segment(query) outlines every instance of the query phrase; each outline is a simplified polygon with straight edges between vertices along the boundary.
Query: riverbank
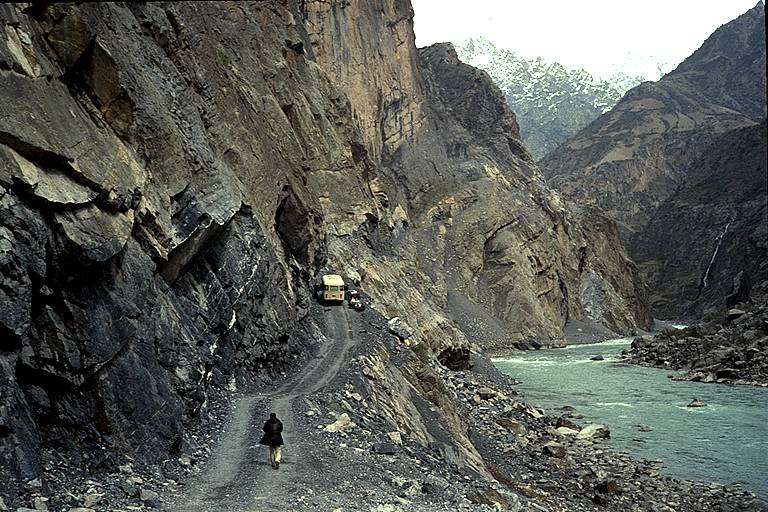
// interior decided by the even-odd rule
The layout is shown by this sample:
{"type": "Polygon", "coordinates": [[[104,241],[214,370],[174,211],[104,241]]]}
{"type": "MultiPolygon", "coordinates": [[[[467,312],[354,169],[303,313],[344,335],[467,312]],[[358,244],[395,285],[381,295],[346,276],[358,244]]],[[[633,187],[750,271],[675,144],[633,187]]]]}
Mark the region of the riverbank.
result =
{"type": "Polygon", "coordinates": [[[720,383],[768,387],[768,305],[762,304],[743,309],[731,309],[721,320],[679,329],[667,329],[654,336],[643,336],[635,339],[625,360],[628,363],[680,371],[672,377],[677,380],[688,380],[709,383],[720,383]]]}
{"type": "Polygon", "coordinates": [[[764,478],[768,471],[768,443],[764,435],[764,426],[768,421],[768,389],[728,386],[710,386],[695,382],[674,382],[666,377],[668,372],[660,369],[623,364],[619,355],[630,346],[631,340],[623,339],[598,344],[518,353],[515,357],[494,361],[498,368],[521,382],[516,388],[529,401],[545,408],[550,414],[558,415],[564,410],[584,416],[583,422],[605,423],[611,428],[611,438],[604,446],[605,450],[625,452],[635,458],[661,461],[657,469],[663,475],[709,482],[717,481],[729,485],[740,482],[764,499],[768,497],[768,487],[764,478]],[[686,407],[695,396],[708,405],[700,408],[686,407]]]}

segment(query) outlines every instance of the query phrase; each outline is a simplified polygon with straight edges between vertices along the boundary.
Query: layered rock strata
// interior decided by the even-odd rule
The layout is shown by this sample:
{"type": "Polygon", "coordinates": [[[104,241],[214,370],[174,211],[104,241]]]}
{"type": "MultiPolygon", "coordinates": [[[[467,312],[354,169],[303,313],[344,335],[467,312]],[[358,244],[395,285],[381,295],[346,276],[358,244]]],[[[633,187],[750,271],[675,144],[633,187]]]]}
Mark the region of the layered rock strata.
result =
{"type": "MultiPolygon", "coordinates": [[[[589,227],[547,187],[519,139],[514,117],[485,74],[459,63],[449,45],[416,51],[409,3],[382,1],[349,4],[333,2],[26,4],[0,6],[0,279],[0,391],[0,467],[7,494],[44,473],[40,447],[50,447],[78,466],[94,471],[114,466],[119,453],[152,463],[181,452],[190,443],[189,428],[204,421],[221,392],[265,383],[311,353],[317,341],[315,321],[308,316],[312,276],[331,266],[360,283],[383,314],[403,317],[413,333],[412,344],[458,368],[467,365],[473,339],[497,348],[561,342],[568,319],[604,324],[616,332],[630,332],[649,323],[642,290],[609,220],[589,227]]],[[[411,358],[409,368],[391,372],[391,382],[442,403],[440,381],[411,358]]],[[[477,453],[458,426],[444,444],[456,463],[476,467],[477,453]]],[[[389,354],[381,354],[382,365],[391,365],[389,354]]],[[[412,408],[392,415],[413,416],[412,408]]]]}

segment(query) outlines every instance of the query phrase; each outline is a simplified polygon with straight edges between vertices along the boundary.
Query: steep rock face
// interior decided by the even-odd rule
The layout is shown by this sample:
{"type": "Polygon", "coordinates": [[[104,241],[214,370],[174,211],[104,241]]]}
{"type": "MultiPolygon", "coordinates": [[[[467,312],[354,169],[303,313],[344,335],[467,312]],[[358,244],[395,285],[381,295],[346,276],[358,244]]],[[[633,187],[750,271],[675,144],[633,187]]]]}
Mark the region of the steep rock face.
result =
{"type": "MultiPolygon", "coordinates": [[[[668,248],[668,240],[655,236],[658,231],[699,233],[693,225],[660,227],[661,217],[651,230],[649,223],[669,198],[678,193],[677,204],[683,199],[687,187],[705,186],[708,172],[714,172],[712,165],[701,163],[720,145],[737,137],[727,133],[747,134],[740,129],[757,125],[764,119],[766,111],[764,6],[759,4],[736,20],[719,28],[698,50],[674,71],[655,83],[644,83],[632,90],[608,113],[602,116],[542,161],[547,181],[575,203],[595,205],[620,224],[631,255],[645,271],[644,279],[660,287],[659,294],[670,297],[680,292],[673,289],[679,279],[689,284],[699,281],[701,269],[690,267],[685,272],[693,272],[670,281],[655,273],[664,263],[662,254],[649,252],[645,246],[668,248]]],[[[657,315],[667,316],[681,313],[687,306],[669,308],[669,300],[658,302],[657,315]]],[[[696,254],[711,251],[712,235],[696,239],[696,254]]],[[[726,215],[707,227],[709,231],[721,233],[731,218],[726,215]]],[[[734,267],[735,272],[726,271],[721,276],[727,283],[712,287],[720,289],[728,286],[739,270],[734,267]]],[[[714,294],[706,301],[710,304],[721,303],[725,297],[714,294]]],[[[710,184],[722,183],[722,178],[713,178],[710,184]]],[[[672,212],[668,210],[665,217],[672,222],[672,212]]],[[[754,161],[745,161],[744,166],[756,165],[754,161]]],[[[680,221],[675,215],[673,225],[680,221]]]]}
{"type": "MultiPolygon", "coordinates": [[[[473,321],[491,328],[495,347],[562,340],[563,326],[570,317],[604,323],[618,332],[648,324],[642,296],[610,222],[591,232],[547,189],[518,137],[515,119],[485,74],[459,63],[449,46],[416,52],[410,3],[384,0],[356,5],[339,2],[0,5],[0,109],[3,119],[0,129],[0,391],[0,468],[9,493],[26,479],[41,475],[40,448],[55,447],[87,469],[109,466],[117,453],[155,462],[185,447],[187,426],[203,419],[219,391],[266,381],[312,349],[314,329],[307,315],[311,276],[330,265],[362,283],[387,316],[401,315],[414,329],[414,340],[440,354],[469,352],[466,334],[483,343],[489,339],[473,321]],[[457,102],[462,93],[451,84],[463,84],[468,103],[457,102]]],[[[443,390],[412,356],[407,371],[390,373],[403,386],[440,404],[443,390]]],[[[477,456],[458,421],[455,434],[443,443],[457,462],[473,463],[477,456]]],[[[413,417],[409,425],[431,421],[413,417]]]]}
{"type": "Polygon", "coordinates": [[[768,202],[766,128],[764,124],[729,132],[720,137],[693,165],[700,177],[681,188],[661,204],[655,215],[637,238],[640,242],[634,249],[637,259],[642,262],[644,273],[653,279],[648,284],[652,292],[651,301],[654,308],[674,316],[699,316],[708,304],[721,304],[724,297],[732,305],[763,294],[757,288],[768,283],[768,202]]]}
{"type": "Polygon", "coordinates": [[[604,80],[595,78],[583,69],[570,70],[557,63],[547,62],[541,59],[529,60],[520,57],[513,52],[495,47],[490,41],[481,37],[468,40],[456,46],[457,54],[462,61],[486,71],[503,92],[509,105],[516,114],[521,128],[522,141],[538,161],[598,117],[612,108],[621,98],[625,92],[642,81],[641,77],[631,77],[619,74],[604,80]]]}
{"type": "Polygon", "coordinates": [[[10,477],[10,488],[40,474],[39,443],[65,451],[85,467],[96,467],[114,452],[127,452],[146,460],[157,460],[185,445],[185,424],[205,418],[209,397],[221,388],[243,385],[281,370],[310,344],[303,325],[310,272],[324,261],[324,219],[342,230],[375,207],[352,149],[357,144],[347,101],[321,70],[284,42],[299,39],[287,9],[232,5],[89,4],[40,7],[2,6],[0,85],[3,123],[0,127],[0,251],[2,278],[2,390],[0,470],[10,477]],[[323,215],[324,187],[370,198],[357,208],[323,215]]]}
{"type": "MultiPolygon", "coordinates": [[[[393,115],[402,125],[396,136],[380,136],[384,142],[382,180],[397,185],[388,189],[388,201],[397,221],[393,231],[395,243],[384,243],[375,264],[364,263],[359,251],[349,251],[337,264],[345,268],[354,267],[348,260],[357,260],[362,282],[365,288],[376,290],[389,314],[410,317],[418,328],[424,322],[435,325],[434,311],[419,315],[425,301],[439,306],[438,315],[457,321],[464,335],[486,347],[502,350],[510,347],[562,342],[564,324],[572,319],[603,323],[615,331],[627,332],[648,325],[648,316],[634,270],[611,231],[586,233],[578,220],[545,185],[531,157],[520,141],[518,125],[504,98],[485,73],[459,62],[451,45],[437,45],[420,51],[419,63],[399,105],[386,107],[380,119],[393,115]],[[417,104],[429,122],[409,115],[417,104]],[[404,272],[396,270],[400,261],[411,262],[412,267],[404,272]]],[[[377,95],[350,91],[352,97],[386,97],[386,90],[377,95]]],[[[314,50],[319,59],[331,52],[320,47],[314,50]]],[[[392,14],[397,19],[411,15],[406,11],[392,14]]],[[[364,58],[351,54],[351,63],[364,58]]],[[[411,58],[404,60],[406,66],[414,66],[411,58]]],[[[439,322],[444,329],[451,322],[439,322]]]]}

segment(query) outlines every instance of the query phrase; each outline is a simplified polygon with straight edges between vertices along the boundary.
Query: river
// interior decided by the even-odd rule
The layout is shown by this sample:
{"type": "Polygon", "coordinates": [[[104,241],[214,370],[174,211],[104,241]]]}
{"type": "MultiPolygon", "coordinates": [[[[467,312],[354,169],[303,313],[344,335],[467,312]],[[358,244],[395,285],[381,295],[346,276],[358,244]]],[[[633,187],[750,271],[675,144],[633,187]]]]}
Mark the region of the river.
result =
{"type": "Polygon", "coordinates": [[[503,372],[522,382],[517,388],[533,404],[555,412],[563,406],[572,406],[588,420],[609,425],[612,437],[610,442],[613,449],[627,452],[636,457],[664,460],[661,471],[677,477],[718,482],[728,484],[739,482],[764,500],[768,500],[768,388],[723,385],[676,381],[666,378],[670,371],[622,364],[617,361],[621,350],[629,348],[630,338],[596,344],[574,345],[566,348],[524,352],[513,357],[494,359],[496,366],[503,372]],[[686,407],[694,397],[704,401],[708,405],[700,408],[686,407]],[[650,432],[640,432],[637,425],[648,425],[654,429],[650,432]],[[590,356],[602,355],[606,361],[591,361],[590,356]]]}

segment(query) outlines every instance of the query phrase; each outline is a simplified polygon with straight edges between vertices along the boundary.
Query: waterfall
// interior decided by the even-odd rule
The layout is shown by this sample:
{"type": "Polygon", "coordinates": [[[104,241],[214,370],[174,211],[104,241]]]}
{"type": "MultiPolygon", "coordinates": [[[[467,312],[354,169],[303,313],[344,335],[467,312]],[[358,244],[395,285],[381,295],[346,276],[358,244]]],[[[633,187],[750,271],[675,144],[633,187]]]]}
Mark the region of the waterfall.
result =
{"type": "Polygon", "coordinates": [[[711,268],[716,258],[723,239],[728,230],[730,225],[731,225],[732,221],[729,221],[726,225],[722,233],[718,236],[716,244],[712,255],[708,265],[701,282],[700,291],[707,287],[707,280],[709,276],[711,268]]]}

